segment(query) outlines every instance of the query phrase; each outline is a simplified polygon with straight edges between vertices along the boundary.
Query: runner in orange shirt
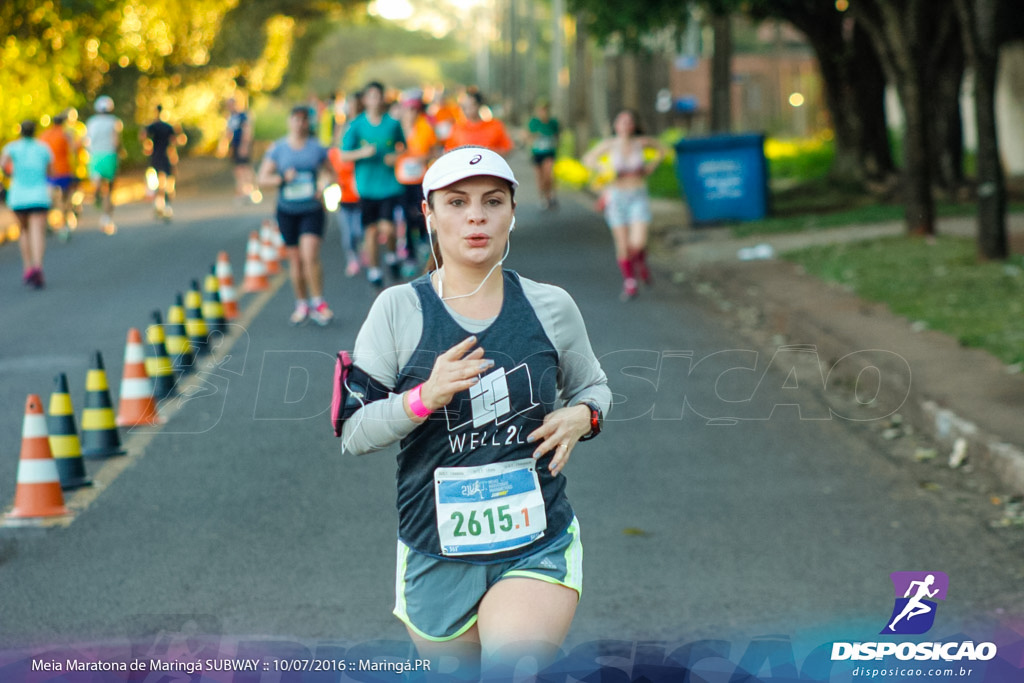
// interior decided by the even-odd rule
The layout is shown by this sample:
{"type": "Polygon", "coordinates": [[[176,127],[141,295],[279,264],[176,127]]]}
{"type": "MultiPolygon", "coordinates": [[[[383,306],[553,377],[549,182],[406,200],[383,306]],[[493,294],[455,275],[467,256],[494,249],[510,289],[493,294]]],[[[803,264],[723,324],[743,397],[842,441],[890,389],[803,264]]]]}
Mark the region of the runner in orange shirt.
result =
{"type": "Polygon", "coordinates": [[[443,95],[437,103],[431,106],[431,110],[430,114],[432,118],[437,139],[442,146],[446,144],[456,123],[462,118],[462,113],[455,98],[449,95],[443,95]]]}
{"type": "Polygon", "coordinates": [[[405,236],[405,267],[410,275],[420,269],[419,262],[425,262],[429,254],[429,243],[421,207],[422,197],[421,184],[428,165],[437,155],[440,148],[436,134],[426,114],[422,90],[415,89],[403,92],[400,102],[400,120],[406,140],[404,151],[397,157],[395,164],[395,176],[405,188],[401,206],[406,225],[405,236]]]}
{"type": "Polygon", "coordinates": [[[484,110],[484,98],[480,92],[474,89],[466,92],[459,100],[465,118],[456,123],[445,145],[447,151],[461,146],[474,145],[486,147],[504,156],[508,155],[514,148],[514,144],[501,121],[488,115],[484,110]]]}
{"type": "Polygon", "coordinates": [[[332,145],[328,151],[328,159],[337,177],[337,182],[341,191],[341,199],[336,214],[340,232],[341,242],[346,255],[346,275],[351,277],[359,273],[361,266],[360,245],[362,244],[363,234],[358,192],[356,188],[354,174],[355,161],[342,161],[340,148],[332,145]]]}
{"type": "Polygon", "coordinates": [[[39,136],[39,140],[49,147],[53,155],[52,174],[48,179],[54,194],[53,206],[61,212],[61,237],[65,239],[69,236],[69,230],[77,226],[77,217],[73,211],[72,198],[76,179],[73,168],[73,163],[79,147],[74,135],[65,125],[68,116],[64,111],[53,117],[51,126],[39,136]]]}

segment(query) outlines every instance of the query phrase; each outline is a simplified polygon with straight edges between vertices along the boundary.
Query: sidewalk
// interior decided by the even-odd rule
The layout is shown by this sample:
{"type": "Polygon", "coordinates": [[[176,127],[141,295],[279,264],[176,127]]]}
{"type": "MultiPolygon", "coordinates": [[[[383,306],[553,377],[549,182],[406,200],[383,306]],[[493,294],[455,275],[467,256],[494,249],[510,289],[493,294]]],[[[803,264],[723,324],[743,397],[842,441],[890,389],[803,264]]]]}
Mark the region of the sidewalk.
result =
{"type": "MultiPolygon", "coordinates": [[[[905,388],[908,397],[898,411],[905,427],[890,419],[886,424],[905,434],[917,429],[940,447],[938,457],[944,459],[962,438],[967,447],[967,463],[994,474],[1012,495],[1024,495],[1024,375],[983,351],[961,347],[955,339],[935,331],[917,331],[907,319],[892,314],[884,305],[866,302],[837,285],[828,284],[801,271],[796,265],[777,259],[740,261],[738,250],[767,243],[776,256],[809,245],[856,241],[903,234],[900,222],[777,235],[760,235],[735,240],[726,228],[691,229],[682,202],[663,200],[654,202],[653,250],[659,270],[671,273],[672,281],[693,287],[713,309],[731,314],[749,335],[767,347],[806,343],[815,347],[827,373],[837,360],[859,350],[892,351],[871,356],[870,363],[842,364],[848,382],[855,382],[860,372],[873,365],[886,380],[908,375],[905,388]]],[[[974,235],[973,217],[939,220],[939,234],[974,235]]],[[[1024,215],[1013,215],[1009,221],[1012,245],[1020,245],[1024,237],[1024,215]]]]}

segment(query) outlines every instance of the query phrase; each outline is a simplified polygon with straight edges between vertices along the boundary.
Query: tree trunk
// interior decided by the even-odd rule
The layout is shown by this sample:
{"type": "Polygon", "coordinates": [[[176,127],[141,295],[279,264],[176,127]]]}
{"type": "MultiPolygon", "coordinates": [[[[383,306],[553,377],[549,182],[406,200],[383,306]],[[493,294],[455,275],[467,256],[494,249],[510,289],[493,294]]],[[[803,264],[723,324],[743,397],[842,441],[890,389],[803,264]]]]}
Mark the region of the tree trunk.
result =
{"type": "Polygon", "coordinates": [[[816,7],[792,15],[793,24],[804,33],[816,54],[823,81],[825,97],[835,133],[835,158],[831,171],[833,179],[857,182],[889,180],[895,170],[889,142],[885,108],[885,74],[876,52],[865,32],[847,17],[837,16],[832,8],[827,7],[823,13],[816,7]]]}
{"type": "Polygon", "coordinates": [[[929,134],[932,145],[934,175],[933,181],[953,199],[964,183],[962,118],[960,106],[960,98],[965,68],[965,57],[960,30],[951,30],[943,37],[936,36],[927,63],[931,66],[927,81],[934,84],[929,98],[931,114],[929,118],[931,129],[929,134]]]}
{"type": "Polygon", "coordinates": [[[928,47],[940,44],[956,26],[956,19],[951,0],[858,0],[849,5],[849,11],[870,35],[890,81],[896,85],[905,114],[903,184],[906,225],[909,234],[935,235],[935,212],[932,194],[933,160],[930,119],[936,86],[934,82],[935,72],[930,67],[934,56],[928,47]]]}
{"type": "Polygon", "coordinates": [[[974,72],[974,102],[978,136],[977,164],[978,204],[978,250],[981,257],[987,260],[1005,260],[1009,254],[1006,220],[1006,186],[1000,159],[995,114],[995,95],[998,65],[998,50],[996,14],[999,0],[957,0],[956,4],[966,49],[974,72]]]}
{"type": "Polygon", "coordinates": [[[591,69],[588,46],[588,35],[585,21],[577,14],[575,24],[575,37],[573,67],[570,83],[570,113],[572,126],[575,134],[575,157],[580,158],[589,147],[591,134],[588,91],[588,80],[591,69]]]}
{"type": "Polygon", "coordinates": [[[710,125],[712,133],[729,133],[731,129],[732,112],[731,107],[731,76],[732,40],[731,15],[727,14],[717,15],[712,16],[712,23],[714,34],[714,51],[711,70],[711,98],[710,125]]]}
{"type": "Polygon", "coordinates": [[[904,77],[899,92],[905,115],[904,146],[904,205],[906,225],[909,233],[916,235],[934,235],[936,231],[934,201],[932,195],[932,168],[930,132],[927,113],[930,109],[926,102],[923,75],[910,75],[904,77]]]}

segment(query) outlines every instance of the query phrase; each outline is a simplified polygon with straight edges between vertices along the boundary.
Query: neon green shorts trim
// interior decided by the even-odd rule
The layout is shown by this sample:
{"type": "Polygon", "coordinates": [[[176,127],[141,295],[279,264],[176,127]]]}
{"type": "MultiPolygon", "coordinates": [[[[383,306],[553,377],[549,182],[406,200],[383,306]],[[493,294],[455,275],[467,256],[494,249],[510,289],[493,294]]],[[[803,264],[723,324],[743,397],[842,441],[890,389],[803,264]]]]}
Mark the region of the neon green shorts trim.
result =
{"type": "Polygon", "coordinates": [[[485,593],[501,579],[513,577],[531,578],[568,587],[582,595],[582,564],[583,552],[578,521],[574,518],[569,527],[553,542],[533,553],[523,557],[493,564],[476,564],[433,557],[414,551],[399,539],[397,546],[396,603],[393,613],[411,630],[424,639],[439,642],[455,639],[471,628],[477,621],[477,608],[485,593]]]}
{"type": "Polygon", "coordinates": [[[89,162],[88,171],[91,178],[101,178],[105,180],[112,181],[115,179],[118,168],[118,157],[116,153],[103,153],[94,155],[89,162]]]}

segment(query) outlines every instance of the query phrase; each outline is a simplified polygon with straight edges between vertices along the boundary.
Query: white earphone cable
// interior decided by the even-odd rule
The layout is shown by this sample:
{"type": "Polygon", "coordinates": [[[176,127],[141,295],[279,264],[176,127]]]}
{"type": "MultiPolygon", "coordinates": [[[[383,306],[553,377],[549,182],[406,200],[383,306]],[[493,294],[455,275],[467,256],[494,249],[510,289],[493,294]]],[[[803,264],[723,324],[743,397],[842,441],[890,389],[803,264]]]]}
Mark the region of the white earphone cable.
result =
{"type": "MultiPolygon", "coordinates": [[[[515,226],[515,216],[513,215],[507,236],[505,253],[499,261],[494,264],[479,284],[472,292],[465,294],[445,297],[443,293],[443,276],[444,264],[437,269],[438,285],[438,295],[441,301],[447,301],[470,297],[478,293],[497,267],[501,266],[510,253],[510,239],[511,233],[515,226]]],[[[431,237],[430,242],[431,251],[434,258],[434,263],[438,262],[437,254],[434,250],[434,242],[431,237]]],[[[428,216],[427,220],[428,228],[430,225],[430,220],[428,216]]]]}

